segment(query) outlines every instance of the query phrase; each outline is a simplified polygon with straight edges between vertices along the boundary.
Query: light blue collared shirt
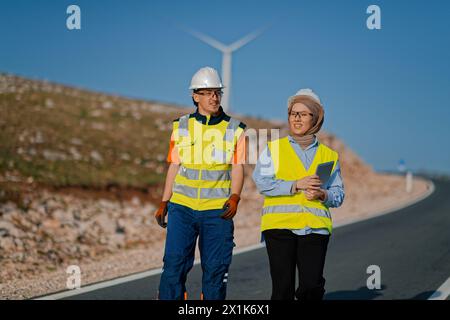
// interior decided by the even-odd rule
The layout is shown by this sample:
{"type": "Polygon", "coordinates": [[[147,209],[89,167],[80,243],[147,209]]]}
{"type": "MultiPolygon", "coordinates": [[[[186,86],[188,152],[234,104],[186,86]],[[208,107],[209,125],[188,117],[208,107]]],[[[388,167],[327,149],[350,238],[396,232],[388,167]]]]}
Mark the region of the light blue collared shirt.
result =
{"type": "MultiPolygon", "coordinates": [[[[267,146],[260,155],[253,173],[253,179],[260,193],[267,196],[291,195],[292,186],[295,181],[288,181],[280,179],[276,179],[274,169],[272,158],[267,146]]],[[[327,192],[327,200],[323,203],[328,207],[339,207],[343,202],[345,195],[343,181],[342,182],[339,160],[337,163],[331,175],[324,187],[327,192]]],[[[306,170],[308,170],[315,156],[319,144],[316,136],[313,143],[303,150],[290,135],[288,139],[295,152],[303,164],[306,170]]],[[[312,233],[329,235],[328,229],[316,229],[307,227],[302,229],[293,229],[291,231],[298,235],[306,235],[312,233]]]]}

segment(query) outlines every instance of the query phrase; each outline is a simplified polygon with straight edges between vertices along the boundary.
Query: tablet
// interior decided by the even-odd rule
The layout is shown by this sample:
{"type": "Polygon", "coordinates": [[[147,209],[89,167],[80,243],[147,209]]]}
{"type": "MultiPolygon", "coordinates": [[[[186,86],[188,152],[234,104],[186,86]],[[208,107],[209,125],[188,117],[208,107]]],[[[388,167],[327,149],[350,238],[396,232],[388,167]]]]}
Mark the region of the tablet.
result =
{"type": "Polygon", "coordinates": [[[319,178],[322,183],[321,188],[324,188],[325,185],[328,181],[331,175],[334,163],[334,161],[329,161],[331,162],[322,163],[317,166],[316,174],[319,178]]]}

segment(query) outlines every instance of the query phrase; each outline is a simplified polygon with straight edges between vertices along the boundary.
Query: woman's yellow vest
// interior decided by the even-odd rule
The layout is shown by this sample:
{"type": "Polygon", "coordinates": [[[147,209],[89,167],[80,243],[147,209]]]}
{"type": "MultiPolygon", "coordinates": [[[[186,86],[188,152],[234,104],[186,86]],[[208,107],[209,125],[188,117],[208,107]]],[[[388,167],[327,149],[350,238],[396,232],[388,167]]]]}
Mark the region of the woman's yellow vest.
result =
{"type": "Polygon", "coordinates": [[[221,209],[231,193],[231,177],[232,161],[236,143],[244,130],[239,126],[241,122],[233,118],[225,119],[214,125],[207,125],[201,123],[189,115],[185,115],[173,123],[173,136],[181,163],[179,171],[176,176],[172,191],[171,202],[183,205],[196,210],[221,209]]]}
{"type": "MultiPolygon", "coordinates": [[[[326,228],[331,235],[332,229],[332,221],[330,212],[327,206],[318,200],[308,201],[302,192],[293,195],[273,196],[265,196],[264,201],[262,214],[261,231],[272,229],[301,229],[306,227],[315,228],[326,228]]],[[[298,180],[310,175],[314,175],[319,164],[334,160],[333,171],[335,167],[338,159],[338,153],[321,143],[319,143],[314,159],[308,170],[305,169],[301,161],[290,144],[288,136],[268,143],[269,148],[274,167],[275,174],[275,178],[290,181],[298,180]]]]}

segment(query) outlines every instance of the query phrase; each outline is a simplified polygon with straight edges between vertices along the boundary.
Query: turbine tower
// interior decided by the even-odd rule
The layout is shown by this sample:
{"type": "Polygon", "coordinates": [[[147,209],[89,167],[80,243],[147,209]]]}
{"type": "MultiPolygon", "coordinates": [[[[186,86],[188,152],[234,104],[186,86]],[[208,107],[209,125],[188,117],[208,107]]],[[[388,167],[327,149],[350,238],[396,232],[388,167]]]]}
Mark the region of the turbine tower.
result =
{"type": "Polygon", "coordinates": [[[224,110],[226,113],[230,107],[231,87],[232,59],[232,53],[250,42],[259,36],[266,28],[261,28],[236,41],[228,46],[209,36],[194,30],[190,29],[186,29],[186,31],[195,37],[216,49],[222,52],[223,56],[222,61],[222,80],[225,87],[224,94],[221,103],[224,110]]]}

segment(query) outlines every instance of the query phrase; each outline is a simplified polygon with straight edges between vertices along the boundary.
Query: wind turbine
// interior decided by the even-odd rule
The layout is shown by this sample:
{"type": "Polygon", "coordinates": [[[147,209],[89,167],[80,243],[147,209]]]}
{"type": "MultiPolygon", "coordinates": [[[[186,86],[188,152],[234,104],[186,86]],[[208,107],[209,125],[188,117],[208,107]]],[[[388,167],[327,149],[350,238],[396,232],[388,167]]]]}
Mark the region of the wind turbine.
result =
{"type": "Polygon", "coordinates": [[[232,57],[232,53],[252,41],[260,35],[267,27],[257,30],[236,41],[228,46],[209,36],[194,30],[187,28],[183,28],[188,33],[216,49],[222,52],[223,56],[222,61],[222,80],[225,87],[224,94],[221,103],[223,108],[225,112],[229,110],[230,106],[231,87],[232,57]]]}

